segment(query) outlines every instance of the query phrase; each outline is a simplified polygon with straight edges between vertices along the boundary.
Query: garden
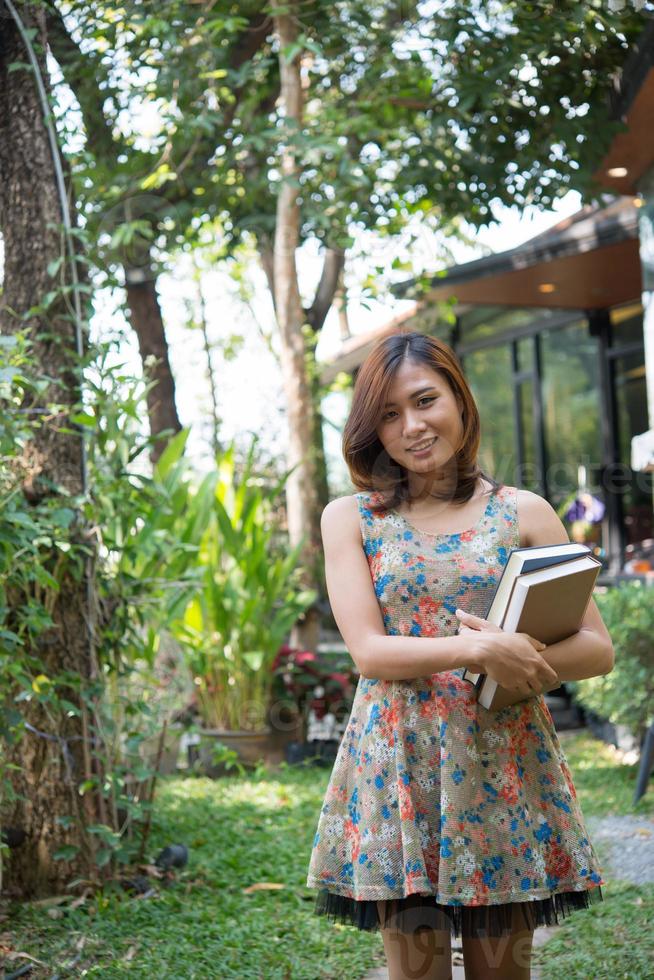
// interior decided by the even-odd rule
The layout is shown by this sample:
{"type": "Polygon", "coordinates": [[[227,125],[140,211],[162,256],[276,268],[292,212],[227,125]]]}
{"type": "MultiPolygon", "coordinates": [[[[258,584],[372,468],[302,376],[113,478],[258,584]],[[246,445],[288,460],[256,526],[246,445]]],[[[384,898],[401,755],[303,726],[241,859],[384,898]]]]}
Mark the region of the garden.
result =
{"type": "MultiPolygon", "coordinates": [[[[330,499],[353,491],[335,448],[355,371],[323,372],[330,347],[347,350],[360,326],[406,312],[396,287],[411,272],[417,289],[459,249],[475,250],[474,231],[495,221],[493,209],[551,209],[570,189],[595,200],[587,147],[606,148],[619,127],[607,110],[613,75],[648,20],[640,5],[498,3],[228,3],[200,0],[113,5],[66,0],[0,1],[0,960],[5,980],[78,977],[362,978],[383,960],[381,939],[314,916],[315,895],[305,884],[316,821],[360,676],[330,614],[319,519],[330,499]]],[[[616,663],[611,673],[565,685],[587,726],[561,737],[585,814],[654,817],[652,786],[635,799],[639,761],[654,720],[651,589],[634,581],[602,591],[596,598],[615,645],[616,663]],[[610,744],[615,735],[631,740],[632,752],[610,744]]],[[[564,925],[536,955],[543,977],[647,977],[654,886],[608,878],[608,902],[564,925]]],[[[454,304],[443,302],[421,326],[456,331],[454,304]]]]}
{"type": "MultiPolygon", "coordinates": [[[[313,916],[314,893],[305,887],[307,856],[330,769],[307,764],[258,767],[245,777],[235,774],[212,780],[200,775],[162,778],[146,858],[152,862],[163,847],[176,841],[188,848],[188,862],[183,868],[140,873],[147,881],[74,899],[70,894],[8,908],[0,925],[0,942],[8,975],[31,964],[30,976],[149,977],[154,972],[163,978],[216,976],[234,978],[361,978],[384,958],[381,939],[313,916]]],[[[564,974],[576,980],[622,978],[644,980],[651,974],[651,925],[654,908],[654,884],[629,884],[608,876],[604,903],[591,910],[575,913],[533,957],[545,980],[564,974]]],[[[651,819],[654,815],[653,791],[632,807],[637,764],[625,762],[611,747],[589,735],[562,733],[562,741],[585,816],[636,814],[651,819]]]]}

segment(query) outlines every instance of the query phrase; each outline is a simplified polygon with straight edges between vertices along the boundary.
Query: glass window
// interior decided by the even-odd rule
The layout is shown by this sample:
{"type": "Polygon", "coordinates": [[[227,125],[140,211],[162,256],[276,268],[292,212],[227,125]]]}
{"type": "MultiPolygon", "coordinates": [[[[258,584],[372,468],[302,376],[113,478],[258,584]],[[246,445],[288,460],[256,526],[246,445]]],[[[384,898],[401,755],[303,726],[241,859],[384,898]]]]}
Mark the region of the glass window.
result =
{"type": "Polygon", "coordinates": [[[621,487],[624,525],[626,529],[626,544],[636,543],[654,536],[652,505],[653,474],[632,471],[630,466],[632,437],[646,431],[648,427],[646,382],[644,353],[639,352],[614,360],[614,377],[616,402],[618,455],[626,478],[621,487]]]}
{"type": "Polygon", "coordinates": [[[519,371],[533,371],[534,367],[534,360],[533,356],[534,346],[534,340],[531,336],[517,340],[517,362],[519,371]]]}
{"type": "MultiPolygon", "coordinates": [[[[582,320],[557,330],[544,332],[541,337],[543,419],[547,473],[548,499],[562,517],[580,489],[579,482],[580,467],[585,467],[590,492],[604,501],[596,481],[602,461],[602,448],[600,422],[601,409],[600,394],[599,358],[597,339],[589,335],[586,321],[582,320]]],[[[569,533],[571,529],[570,523],[565,523],[569,533]]]]}
{"type": "Polygon", "coordinates": [[[480,464],[485,473],[509,485],[515,485],[515,473],[514,414],[511,358],[509,344],[469,353],[464,358],[464,370],[478,407],[481,419],[481,439],[479,456],[480,464]]]}
{"type": "Polygon", "coordinates": [[[516,475],[516,485],[540,494],[542,490],[536,455],[533,402],[534,392],[534,386],[533,381],[529,380],[520,383],[517,387],[517,396],[519,400],[519,413],[521,430],[522,450],[522,462],[516,475]]]}
{"type": "Polygon", "coordinates": [[[560,317],[561,311],[556,309],[499,307],[495,306],[479,306],[466,311],[459,316],[459,323],[461,330],[460,343],[464,345],[481,341],[491,338],[500,337],[510,331],[530,327],[539,324],[545,329],[548,321],[555,317],[560,317]]]}
{"type": "Polygon", "coordinates": [[[613,309],[610,314],[612,326],[613,345],[617,347],[634,342],[643,343],[643,312],[641,303],[613,309]]]}

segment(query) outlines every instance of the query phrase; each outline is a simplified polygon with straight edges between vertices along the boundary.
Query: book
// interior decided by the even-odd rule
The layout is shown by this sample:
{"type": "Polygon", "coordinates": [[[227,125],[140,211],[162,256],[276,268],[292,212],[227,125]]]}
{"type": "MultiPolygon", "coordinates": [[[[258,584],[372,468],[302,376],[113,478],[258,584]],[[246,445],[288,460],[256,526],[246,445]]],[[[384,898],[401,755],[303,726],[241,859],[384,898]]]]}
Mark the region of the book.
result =
{"type": "MultiPolygon", "coordinates": [[[[585,545],[573,543],[545,546],[534,546],[512,549],[509,554],[501,576],[483,618],[493,624],[501,627],[513,586],[518,575],[525,573],[560,564],[573,558],[590,555],[590,549],[585,545]]],[[[466,668],[463,677],[475,683],[481,675],[470,671],[466,668]]]]}
{"type": "MultiPolygon", "coordinates": [[[[579,630],[592,595],[601,564],[586,546],[570,544],[512,550],[487,612],[484,618],[508,632],[525,632],[548,645],[567,639],[579,630]]],[[[488,674],[477,674],[465,668],[463,678],[474,684],[480,704],[490,710],[496,710],[534,696],[521,694],[501,687],[488,674]]]]}

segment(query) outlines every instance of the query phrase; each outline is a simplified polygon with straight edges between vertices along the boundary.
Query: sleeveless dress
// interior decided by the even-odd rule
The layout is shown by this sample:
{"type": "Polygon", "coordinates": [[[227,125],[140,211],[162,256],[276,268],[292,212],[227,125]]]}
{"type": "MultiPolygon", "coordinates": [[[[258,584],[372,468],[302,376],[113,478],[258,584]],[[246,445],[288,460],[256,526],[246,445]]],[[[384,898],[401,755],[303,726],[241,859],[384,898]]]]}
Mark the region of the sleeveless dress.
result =
{"type": "MultiPolygon", "coordinates": [[[[455,937],[502,936],[509,931],[515,902],[526,928],[556,923],[574,910],[603,899],[601,870],[584,823],[571,774],[542,694],[492,713],[477,703],[472,684],[462,678],[463,667],[415,679],[388,681],[359,677],[351,711],[330,776],[311,851],[306,885],[318,889],[314,912],[369,931],[384,926],[410,933],[421,927],[447,929],[455,937]],[[377,902],[383,900],[381,924],[377,902]]],[[[511,549],[519,546],[516,488],[503,486],[491,493],[484,514],[474,527],[456,534],[432,534],[416,529],[395,510],[372,510],[383,502],[379,493],[357,493],[362,542],[387,635],[435,637],[457,633],[456,607],[483,617],[511,549]]]]}

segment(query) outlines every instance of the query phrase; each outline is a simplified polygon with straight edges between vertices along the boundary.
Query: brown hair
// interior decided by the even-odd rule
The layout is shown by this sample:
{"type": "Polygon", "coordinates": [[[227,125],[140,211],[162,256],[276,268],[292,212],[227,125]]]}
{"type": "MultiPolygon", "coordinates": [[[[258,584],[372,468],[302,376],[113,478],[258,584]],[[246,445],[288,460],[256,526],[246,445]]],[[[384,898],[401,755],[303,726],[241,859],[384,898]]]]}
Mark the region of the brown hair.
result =
{"type": "Polygon", "coordinates": [[[464,437],[457,455],[457,485],[452,500],[465,503],[472,497],[480,477],[491,483],[495,492],[503,485],[482,472],[477,463],[480,435],[480,421],[478,409],[454,351],[442,340],[417,332],[401,331],[383,339],[376,344],[360,367],[355,383],[351,408],[343,430],[342,451],[352,482],[357,489],[379,493],[383,501],[370,509],[393,509],[409,498],[406,469],[389,457],[377,435],[377,430],[393,379],[404,359],[426,365],[443,376],[463,406],[464,437]]]}

